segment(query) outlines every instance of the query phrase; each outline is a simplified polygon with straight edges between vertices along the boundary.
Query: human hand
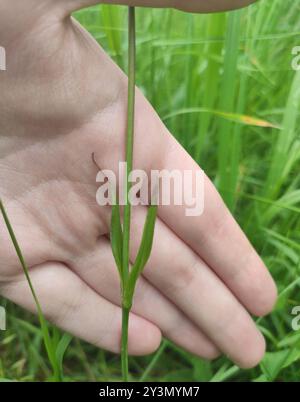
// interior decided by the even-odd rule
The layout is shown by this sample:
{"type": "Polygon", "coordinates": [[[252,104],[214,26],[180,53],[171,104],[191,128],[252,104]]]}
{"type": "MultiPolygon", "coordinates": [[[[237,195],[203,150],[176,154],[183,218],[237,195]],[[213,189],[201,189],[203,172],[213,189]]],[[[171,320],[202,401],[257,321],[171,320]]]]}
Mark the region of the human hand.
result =
{"type": "MultiPolygon", "coordinates": [[[[8,70],[0,75],[0,132],[1,136],[0,159],[1,194],[30,270],[30,274],[45,315],[58,326],[96,345],[115,352],[119,351],[121,320],[119,281],[109,242],[110,211],[108,207],[99,207],[95,202],[97,170],[91,158],[93,152],[99,166],[117,171],[118,162],[124,159],[126,123],[127,79],[84,29],[71,18],[65,18],[66,10],[59,1],[38,1],[39,6],[26,8],[21,0],[13,7],[1,0],[1,18],[6,18],[0,25],[1,40],[7,51],[8,70]],[[21,20],[13,25],[9,25],[11,7],[21,20]]],[[[129,349],[131,354],[146,354],[156,349],[163,334],[182,347],[200,356],[212,358],[223,352],[242,367],[251,367],[260,360],[264,352],[264,339],[256,328],[249,314],[263,315],[270,311],[276,299],[275,286],[262,262],[230,214],[210,181],[205,178],[205,211],[201,217],[187,218],[182,207],[160,207],[152,256],[138,285],[129,327],[129,349]]],[[[175,169],[196,171],[199,167],[174,139],[141,93],[137,91],[136,109],[135,156],[134,167],[148,172],[153,169],[175,169]]],[[[1,221],[1,241],[0,294],[34,312],[35,306],[6,230],[1,221]]],[[[138,210],[133,218],[133,257],[139,242],[145,212],[138,210]]]]}

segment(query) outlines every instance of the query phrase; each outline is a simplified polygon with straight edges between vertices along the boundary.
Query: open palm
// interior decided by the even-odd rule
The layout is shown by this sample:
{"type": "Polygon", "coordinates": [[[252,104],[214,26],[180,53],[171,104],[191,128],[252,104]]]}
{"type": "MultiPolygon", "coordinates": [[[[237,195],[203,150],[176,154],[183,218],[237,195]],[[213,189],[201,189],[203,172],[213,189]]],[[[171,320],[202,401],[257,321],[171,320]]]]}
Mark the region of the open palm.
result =
{"type": "MultiPolygon", "coordinates": [[[[77,22],[66,16],[66,12],[84,5],[84,1],[69,0],[70,10],[65,10],[56,0],[40,2],[27,13],[21,0],[13,8],[19,7],[19,23],[10,24],[10,7],[0,0],[1,18],[6,13],[0,30],[7,52],[8,68],[0,77],[0,132],[1,136],[0,163],[1,195],[30,270],[30,274],[45,315],[58,326],[96,345],[115,352],[119,351],[121,320],[119,281],[109,242],[110,209],[96,204],[96,168],[92,158],[93,153],[99,166],[117,171],[119,161],[124,160],[126,122],[127,78],[77,22]]],[[[143,276],[139,281],[129,327],[129,349],[132,354],[150,353],[158,347],[162,334],[189,351],[206,358],[214,358],[222,351],[243,368],[257,364],[264,352],[264,339],[256,328],[249,314],[263,315],[270,311],[276,298],[275,286],[262,262],[228,211],[210,181],[205,178],[205,211],[201,217],[186,218],[183,207],[160,207],[152,255],[143,276]]],[[[173,138],[142,94],[137,89],[136,118],[135,167],[147,171],[154,169],[200,169],[173,138]]],[[[30,310],[35,311],[34,303],[5,227],[1,221],[0,265],[0,294],[30,310]]],[[[132,259],[138,246],[146,211],[136,208],[133,218],[132,259]]]]}

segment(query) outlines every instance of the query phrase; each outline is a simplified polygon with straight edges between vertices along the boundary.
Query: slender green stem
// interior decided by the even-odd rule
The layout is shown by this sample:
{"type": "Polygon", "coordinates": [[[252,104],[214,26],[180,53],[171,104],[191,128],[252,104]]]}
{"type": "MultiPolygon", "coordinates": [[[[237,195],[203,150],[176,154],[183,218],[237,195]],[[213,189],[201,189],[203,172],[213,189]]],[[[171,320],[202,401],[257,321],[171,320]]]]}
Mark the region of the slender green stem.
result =
{"type": "Polygon", "coordinates": [[[130,309],[123,306],[122,311],[122,338],[121,351],[122,371],[123,380],[124,382],[128,382],[128,375],[129,371],[128,364],[128,333],[129,315],[130,309]]]}
{"type": "Polygon", "coordinates": [[[126,201],[124,209],[123,234],[122,261],[122,290],[123,306],[122,317],[123,315],[122,324],[121,357],[122,365],[123,381],[128,382],[128,323],[129,319],[130,305],[124,305],[125,299],[125,291],[127,287],[129,272],[129,261],[130,239],[131,207],[129,197],[130,185],[129,176],[132,170],[133,164],[134,125],[135,93],[135,71],[136,57],[135,34],[135,7],[129,7],[128,47],[128,100],[127,123],[126,154],[126,158],[127,166],[125,178],[125,187],[126,201]]]}
{"type": "Polygon", "coordinates": [[[130,234],[131,206],[129,200],[129,193],[131,185],[129,179],[130,172],[132,171],[133,161],[134,126],[135,93],[135,71],[136,57],[135,34],[135,7],[129,7],[129,48],[128,53],[129,57],[128,64],[129,62],[128,73],[128,100],[127,123],[126,155],[127,168],[125,178],[125,200],[123,230],[124,231],[123,244],[123,256],[122,260],[123,264],[123,283],[126,284],[127,279],[129,272],[129,256],[130,234]]]}

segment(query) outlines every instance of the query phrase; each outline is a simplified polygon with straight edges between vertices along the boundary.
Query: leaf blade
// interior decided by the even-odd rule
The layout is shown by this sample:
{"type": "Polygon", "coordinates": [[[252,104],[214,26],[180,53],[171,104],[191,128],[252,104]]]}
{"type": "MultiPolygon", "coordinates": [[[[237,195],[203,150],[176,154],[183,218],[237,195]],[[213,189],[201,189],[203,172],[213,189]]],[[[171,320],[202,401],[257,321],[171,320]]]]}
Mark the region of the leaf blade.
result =
{"type": "Polygon", "coordinates": [[[122,267],[122,260],[123,238],[123,234],[120,215],[120,207],[117,202],[113,202],[111,218],[110,233],[111,246],[113,255],[119,272],[121,279],[122,277],[123,270],[122,267]]]}
{"type": "Polygon", "coordinates": [[[142,272],[149,259],[151,252],[153,244],[157,211],[158,208],[155,204],[149,207],[146,219],[144,226],[142,238],[138,253],[134,264],[130,273],[129,278],[127,290],[127,301],[131,300],[135,287],[138,278],[142,272]]]}

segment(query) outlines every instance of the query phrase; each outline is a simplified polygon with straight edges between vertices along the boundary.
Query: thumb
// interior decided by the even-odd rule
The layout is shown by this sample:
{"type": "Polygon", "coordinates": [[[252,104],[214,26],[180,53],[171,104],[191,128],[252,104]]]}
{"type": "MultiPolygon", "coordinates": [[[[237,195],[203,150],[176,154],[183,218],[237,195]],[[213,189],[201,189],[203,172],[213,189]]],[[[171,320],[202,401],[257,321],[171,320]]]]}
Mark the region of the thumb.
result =
{"type": "MultiPolygon", "coordinates": [[[[175,0],[102,0],[104,1],[98,0],[68,0],[64,2],[70,10],[74,11],[79,9],[97,4],[104,4],[127,5],[132,6],[149,7],[175,7],[175,3],[179,3],[175,0]]],[[[185,0],[178,1],[184,4],[185,0]]],[[[200,3],[199,0],[196,0],[196,2],[200,3]]],[[[193,3],[195,0],[192,0],[193,3]]]]}
{"type": "Polygon", "coordinates": [[[106,0],[102,1],[98,0],[66,0],[65,3],[68,8],[69,12],[73,11],[89,6],[102,3],[109,4],[128,5],[132,6],[149,7],[156,7],[177,8],[185,11],[194,12],[202,12],[206,13],[211,12],[223,11],[240,8],[248,5],[258,0],[209,0],[211,1],[203,0],[130,0],[106,0]]]}

